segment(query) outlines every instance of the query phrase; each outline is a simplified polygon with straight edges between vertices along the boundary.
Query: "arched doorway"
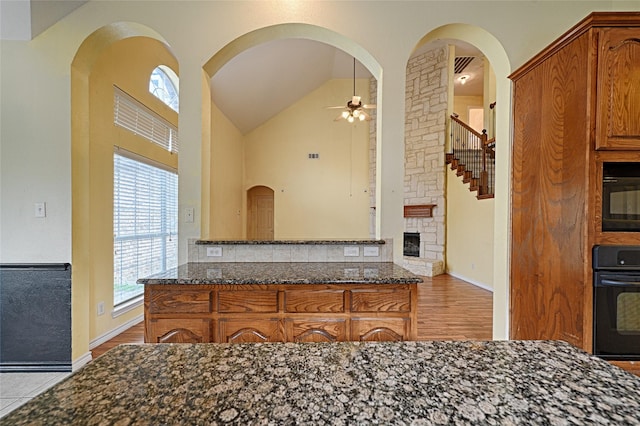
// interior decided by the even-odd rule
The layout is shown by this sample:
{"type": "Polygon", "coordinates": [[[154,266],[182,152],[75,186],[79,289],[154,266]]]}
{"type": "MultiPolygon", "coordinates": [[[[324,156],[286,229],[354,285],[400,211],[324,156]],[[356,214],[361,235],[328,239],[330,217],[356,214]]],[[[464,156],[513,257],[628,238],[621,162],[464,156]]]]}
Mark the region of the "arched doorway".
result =
{"type": "Polygon", "coordinates": [[[247,236],[249,240],[274,240],[274,191],[266,186],[256,186],[251,188],[247,192],[247,236]]]}
{"type": "Polygon", "coordinates": [[[447,24],[433,30],[423,37],[416,47],[435,41],[448,40],[461,40],[474,46],[481,51],[491,65],[495,74],[495,101],[498,107],[495,113],[495,132],[496,144],[501,141],[501,149],[495,156],[496,172],[495,193],[493,219],[494,228],[492,237],[493,241],[492,253],[493,273],[492,287],[493,293],[493,339],[507,339],[509,335],[509,287],[509,268],[508,264],[509,252],[509,244],[510,162],[511,155],[509,118],[511,107],[511,83],[508,76],[511,71],[509,60],[503,46],[491,33],[484,29],[476,26],[465,24],[447,24]]]}

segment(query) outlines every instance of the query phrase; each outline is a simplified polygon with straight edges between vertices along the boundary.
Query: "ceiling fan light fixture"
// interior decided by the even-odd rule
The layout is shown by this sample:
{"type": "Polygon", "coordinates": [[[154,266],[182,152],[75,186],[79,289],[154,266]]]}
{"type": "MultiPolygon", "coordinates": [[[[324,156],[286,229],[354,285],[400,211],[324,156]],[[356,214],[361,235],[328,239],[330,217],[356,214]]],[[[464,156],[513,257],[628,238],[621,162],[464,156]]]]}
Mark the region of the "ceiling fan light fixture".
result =
{"type": "Polygon", "coordinates": [[[347,119],[349,116],[349,112],[345,110],[346,111],[343,111],[341,115],[343,117],[341,118],[347,119]]]}
{"type": "Polygon", "coordinates": [[[366,118],[364,114],[360,114],[362,115],[358,115],[360,116],[358,117],[360,121],[364,121],[366,118]]]}
{"type": "Polygon", "coordinates": [[[354,121],[354,117],[353,115],[349,115],[347,119],[347,120],[349,123],[353,123],[354,121]]]}

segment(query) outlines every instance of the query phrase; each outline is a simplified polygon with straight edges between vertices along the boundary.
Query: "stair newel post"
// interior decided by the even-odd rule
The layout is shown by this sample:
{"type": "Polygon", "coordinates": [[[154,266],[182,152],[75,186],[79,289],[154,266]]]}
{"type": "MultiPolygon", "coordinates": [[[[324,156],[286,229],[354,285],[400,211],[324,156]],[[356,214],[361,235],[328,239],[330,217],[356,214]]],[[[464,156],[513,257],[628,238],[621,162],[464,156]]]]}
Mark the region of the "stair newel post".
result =
{"type": "Polygon", "coordinates": [[[488,176],[486,160],[486,153],[487,143],[488,137],[486,129],[483,129],[481,136],[481,144],[482,150],[481,148],[482,162],[482,169],[480,175],[480,195],[488,194],[488,176]]]}

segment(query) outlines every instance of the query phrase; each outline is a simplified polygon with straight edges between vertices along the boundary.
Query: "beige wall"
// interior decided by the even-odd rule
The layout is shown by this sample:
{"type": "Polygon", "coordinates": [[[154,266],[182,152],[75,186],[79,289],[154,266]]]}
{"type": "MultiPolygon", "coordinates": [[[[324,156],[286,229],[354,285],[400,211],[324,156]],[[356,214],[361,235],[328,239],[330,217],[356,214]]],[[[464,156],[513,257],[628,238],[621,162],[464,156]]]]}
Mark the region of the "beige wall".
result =
{"type": "MultiPolygon", "coordinates": [[[[274,190],[274,239],[287,239],[369,238],[369,204],[368,185],[369,125],[366,121],[350,124],[343,120],[333,121],[342,111],[325,107],[345,104],[352,93],[352,79],[335,79],[326,83],[258,128],[246,135],[244,139],[245,151],[245,191],[256,185],[266,186],[274,190]],[[310,153],[319,153],[319,159],[308,159],[310,153]]],[[[368,103],[368,79],[357,79],[356,92],[363,95],[362,103],[368,103]]]]}
{"type": "MultiPolygon", "coordinates": [[[[210,202],[209,206],[210,212],[208,219],[208,233],[203,233],[202,238],[215,239],[243,239],[245,235],[243,201],[245,197],[243,184],[244,172],[244,142],[243,135],[212,102],[211,107],[212,112],[211,127],[212,142],[209,160],[210,165],[209,198],[210,202]]],[[[202,186],[206,187],[208,183],[204,182],[202,186]]]]}
{"type": "MultiPolygon", "coordinates": [[[[469,123],[469,117],[468,112],[469,108],[473,107],[478,108],[483,108],[483,96],[454,96],[454,102],[453,111],[459,115],[460,120],[466,123],[469,123]]],[[[479,132],[483,129],[477,129],[479,132]]]]}
{"type": "Polygon", "coordinates": [[[469,184],[462,183],[462,177],[457,176],[456,172],[447,167],[447,190],[446,194],[447,212],[447,220],[446,267],[447,273],[484,288],[493,290],[493,246],[494,224],[494,199],[477,200],[477,192],[469,190],[469,184]]]}

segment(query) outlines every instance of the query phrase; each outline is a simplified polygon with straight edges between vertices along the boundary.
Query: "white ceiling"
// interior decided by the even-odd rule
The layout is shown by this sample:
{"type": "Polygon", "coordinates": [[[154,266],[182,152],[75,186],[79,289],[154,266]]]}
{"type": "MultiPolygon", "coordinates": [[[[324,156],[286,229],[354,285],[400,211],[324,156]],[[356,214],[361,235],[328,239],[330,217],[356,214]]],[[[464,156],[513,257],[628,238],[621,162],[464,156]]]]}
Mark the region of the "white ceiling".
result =
{"type": "MultiPolygon", "coordinates": [[[[215,103],[243,134],[250,131],[277,114],[329,80],[337,78],[353,78],[353,58],[341,50],[320,42],[304,39],[282,39],[261,44],[245,51],[235,57],[221,68],[211,79],[212,97],[215,103]]],[[[371,78],[371,73],[356,60],[356,78],[371,78]]],[[[345,105],[353,93],[345,93],[345,105]]]]}
{"type": "MultiPolygon", "coordinates": [[[[247,133],[266,121],[330,79],[341,78],[353,78],[353,58],[341,50],[323,43],[306,39],[283,39],[264,43],[247,50],[236,56],[221,68],[211,79],[212,98],[218,107],[242,133],[247,133]]],[[[458,79],[454,80],[454,91],[456,96],[468,96],[481,95],[483,91],[483,63],[481,53],[472,45],[455,40],[440,40],[421,47],[413,55],[447,44],[454,44],[456,48],[456,56],[472,56],[476,57],[463,72],[470,77],[463,86],[458,79]]],[[[371,73],[356,60],[356,78],[371,78],[371,73]]],[[[345,93],[345,106],[353,93],[345,93]]]]}
{"type": "MultiPolygon", "coordinates": [[[[212,99],[221,110],[243,134],[250,131],[277,114],[329,80],[337,78],[353,78],[353,58],[341,50],[323,43],[306,39],[282,39],[261,44],[239,54],[222,67],[211,79],[212,99]]],[[[79,0],[0,0],[0,35],[1,39],[30,40],[86,2],[79,0]]],[[[456,56],[476,56],[463,73],[470,76],[464,86],[455,79],[455,95],[481,95],[483,90],[483,67],[480,52],[470,44],[454,40],[439,40],[416,49],[415,55],[447,43],[456,45],[456,56]]],[[[356,60],[356,78],[371,78],[371,73],[356,60]]],[[[350,98],[353,93],[345,93],[345,104],[350,98]]]]}

